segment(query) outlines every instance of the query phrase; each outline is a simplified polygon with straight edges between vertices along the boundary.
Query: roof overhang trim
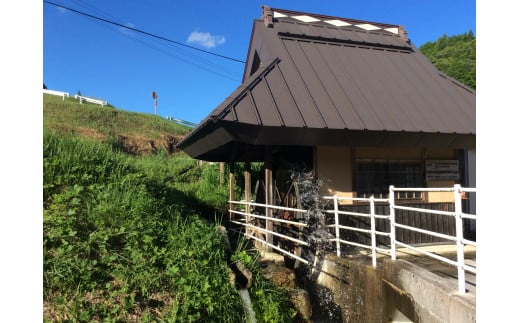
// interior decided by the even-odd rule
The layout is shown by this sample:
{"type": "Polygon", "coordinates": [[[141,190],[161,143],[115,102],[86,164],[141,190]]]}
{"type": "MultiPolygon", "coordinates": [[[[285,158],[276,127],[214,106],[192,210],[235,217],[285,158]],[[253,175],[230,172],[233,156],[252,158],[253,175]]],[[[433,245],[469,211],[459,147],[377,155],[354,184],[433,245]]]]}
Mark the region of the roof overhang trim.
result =
{"type": "Polygon", "coordinates": [[[434,148],[475,148],[475,134],[458,134],[392,131],[380,131],[358,130],[311,128],[268,127],[225,121],[217,121],[212,130],[205,131],[205,135],[194,140],[183,148],[186,153],[194,158],[211,161],[262,161],[264,156],[260,147],[271,146],[318,146],[322,145],[335,146],[366,147],[380,147],[409,148],[425,147],[434,148]],[[234,153],[230,153],[230,146],[234,147],[234,153]]]}

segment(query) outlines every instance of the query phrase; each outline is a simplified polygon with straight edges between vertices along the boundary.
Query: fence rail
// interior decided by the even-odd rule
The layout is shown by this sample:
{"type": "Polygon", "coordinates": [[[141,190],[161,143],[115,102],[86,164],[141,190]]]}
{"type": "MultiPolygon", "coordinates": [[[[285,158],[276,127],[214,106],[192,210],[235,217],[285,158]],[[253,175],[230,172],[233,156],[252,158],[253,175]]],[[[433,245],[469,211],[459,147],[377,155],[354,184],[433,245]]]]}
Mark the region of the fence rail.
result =
{"type": "Polygon", "coordinates": [[[91,103],[98,104],[102,106],[104,106],[108,104],[106,101],[92,98],[79,95],[75,95],[74,98],[78,99],[80,103],[80,104],[84,101],[91,103]]]}
{"type": "Polygon", "coordinates": [[[43,93],[52,95],[61,96],[64,101],[65,97],[69,97],[69,93],[60,91],[53,90],[43,89],[43,93]]]}
{"type": "MultiPolygon", "coordinates": [[[[476,247],[476,242],[465,238],[463,232],[463,220],[476,220],[476,215],[463,212],[462,204],[463,196],[466,192],[477,193],[475,188],[464,188],[457,184],[449,188],[396,188],[390,185],[388,198],[360,198],[332,196],[326,196],[322,198],[333,202],[333,208],[324,210],[325,214],[334,215],[333,223],[326,224],[333,233],[334,238],[329,241],[334,242],[337,256],[341,256],[342,244],[370,250],[373,268],[377,266],[377,253],[390,256],[393,261],[397,259],[397,247],[407,248],[457,268],[458,284],[458,293],[465,294],[465,271],[476,274],[476,267],[465,264],[464,246],[469,245],[476,247]],[[453,201],[454,207],[452,211],[430,209],[396,204],[395,193],[408,191],[435,192],[453,192],[453,201]],[[414,232],[420,235],[445,240],[456,245],[456,261],[417,247],[404,239],[403,231],[414,232]],[[455,221],[447,222],[446,232],[437,232],[430,227],[421,226],[422,222],[416,223],[399,223],[395,214],[398,210],[409,212],[420,213],[427,217],[439,216],[449,218],[455,221]],[[342,210],[340,206],[340,201],[348,201],[369,206],[369,212],[358,212],[342,210]],[[370,224],[363,222],[366,227],[362,227],[351,225],[345,225],[345,219],[361,218],[368,219],[370,224]],[[389,210],[388,214],[377,214],[376,202],[378,206],[387,205],[389,210]],[[358,234],[369,235],[368,243],[359,238],[358,234]],[[381,243],[381,237],[390,241],[389,246],[381,243]],[[377,226],[376,221],[381,222],[377,226]],[[399,231],[400,235],[395,234],[399,231]]],[[[230,221],[243,226],[247,229],[245,235],[268,247],[276,250],[303,263],[309,265],[310,261],[301,257],[301,246],[309,246],[309,242],[303,239],[302,230],[309,225],[303,221],[302,215],[307,214],[306,210],[242,201],[228,201],[235,207],[229,209],[230,215],[241,217],[230,221]],[[290,241],[295,247],[293,252],[288,251],[273,242],[273,236],[283,241],[290,241]],[[279,217],[281,213],[285,215],[289,213],[293,216],[288,218],[279,217]],[[241,210],[234,210],[236,206],[244,208],[241,210]],[[274,213],[279,213],[272,216],[265,216],[274,213]],[[260,211],[266,211],[263,215],[260,211]]]]}
{"type": "Polygon", "coordinates": [[[333,196],[324,197],[334,201],[334,210],[325,211],[334,214],[335,218],[334,226],[336,231],[336,252],[340,257],[342,244],[352,245],[371,250],[372,264],[375,268],[377,264],[377,252],[388,254],[387,248],[382,248],[377,245],[377,236],[390,236],[390,245],[389,254],[393,261],[397,259],[396,247],[404,247],[453,266],[457,268],[458,284],[458,293],[465,294],[465,272],[468,271],[476,274],[476,267],[465,264],[464,253],[464,245],[470,245],[476,247],[476,242],[465,238],[463,232],[463,219],[476,220],[476,215],[464,213],[462,209],[462,192],[477,192],[472,188],[464,188],[457,184],[450,188],[397,188],[390,186],[388,199],[376,199],[372,197],[364,200],[370,204],[370,213],[361,213],[340,211],[338,205],[340,200],[360,200],[352,198],[333,196]],[[407,191],[438,192],[453,192],[454,211],[447,211],[421,208],[401,205],[396,205],[395,193],[407,191]],[[427,251],[405,242],[399,240],[396,234],[397,229],[413,232],[454,242],[456,246],[457,256],[456,261],[427,251]],[[440,233],[433,230],[400,223],[396,219],[396,210],[409,211],[431,215],[438,215],[454,219],[455,234],[440,233]],[[350,241],[342,239],[340,230],[359,231],[358,228],[347,227],[339,225],[340,221],[339,217],[345,215],[359,217],[368,217],[370,221],[370,229],[365,230],[370,236],[370,244],[364,244],[357,241],[350,241]],[[375,211],[375,202],[388,203],[390,215],[378,215],[375,211]],[[384,219],[389,222],[389,232],[376,231],[375,219],[384,219]]]}

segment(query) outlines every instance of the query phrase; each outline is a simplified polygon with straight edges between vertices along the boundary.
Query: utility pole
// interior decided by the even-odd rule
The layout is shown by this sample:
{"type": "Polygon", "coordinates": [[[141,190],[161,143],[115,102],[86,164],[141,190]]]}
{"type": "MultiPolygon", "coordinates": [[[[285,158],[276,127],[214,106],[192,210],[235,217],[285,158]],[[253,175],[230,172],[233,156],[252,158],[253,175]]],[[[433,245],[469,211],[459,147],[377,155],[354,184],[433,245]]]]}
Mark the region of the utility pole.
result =
{"type": "Polygon", "coordinates": [[[157,100],[158,96],[156,92],[154,90],[152,93],[152,97],[154,100],[154,112],[156,116],[157,114],[157,100]]]}

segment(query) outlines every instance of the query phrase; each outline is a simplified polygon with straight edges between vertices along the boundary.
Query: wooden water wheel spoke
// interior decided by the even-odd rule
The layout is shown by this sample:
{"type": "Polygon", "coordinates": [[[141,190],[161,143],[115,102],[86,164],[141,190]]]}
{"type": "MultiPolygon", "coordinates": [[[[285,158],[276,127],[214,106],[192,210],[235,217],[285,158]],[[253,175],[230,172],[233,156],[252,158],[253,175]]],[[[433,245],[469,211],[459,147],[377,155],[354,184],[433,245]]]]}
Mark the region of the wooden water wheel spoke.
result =
{"type": "MultiPolygon", "coordinates": [[[[293,179],[289,180],[282,176],[272,181],[273,184],[271,188],[273,196],[272,205],[285,207],[301,209],[302,202],[300,198],[300,194],[297,184],[293,179]]],[[[266,248],[265,243],[271,239],[272,244],[287,251],[301,258],[302,251],[302,247],[297,243],[289,239],[281,237],[275,234],[268,234],[263,230],[268,228],[266,219],[262,219],[254,218],[254,224],[262,230],[253,230],[256,238],[261,239],[264,243],[256,241],[257,248],[266,248]]],[[[303,240],[303,228],[289,223],[276,221],[272,221],[272,231],[294,239],[303,240]]],[[[268,177],[263,180],[260,177],[256,182],[254,189],[254,202],[260,204],[266,204],[267,199],[267,192],[266,181],[269,182],[268,177]]],[[[286,210],[272,209],[271,217],[288,221],[297,221],[301,220],[302,216],[300,212],[286,210]]],[[[267,209],[255,207],[259,213],[267,216],[267,209]]],[[[286,170],[282,172],[277,173],[286,176],[289,172],[286,170]]],[[[295,261],[294,267],[298,267],[300,261],[295,261]]]]}

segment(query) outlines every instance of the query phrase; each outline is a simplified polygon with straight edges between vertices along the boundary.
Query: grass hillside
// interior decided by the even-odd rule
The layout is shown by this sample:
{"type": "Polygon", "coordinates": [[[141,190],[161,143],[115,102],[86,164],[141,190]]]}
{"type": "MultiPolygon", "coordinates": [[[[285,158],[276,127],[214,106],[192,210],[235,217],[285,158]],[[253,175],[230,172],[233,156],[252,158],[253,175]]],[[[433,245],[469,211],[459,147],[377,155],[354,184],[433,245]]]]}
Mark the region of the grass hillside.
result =
{"type": "MultiPolygon", "coordinates": [[[[253,254],[238,243],[228,244],[219,231],[227,201],[228,185],[220,180],[219,166],[208,163],[201,164],[183,153],[172,150],[172,144],[189,129],[152,115],[138,114],[92,104],[80,104],[74,100],[44,95],[43,100],[43,322],[245,322],[245,314],[240,294],[230,278],[232,264],[239,259],[257,273],[253,254]]],[[[285,291],[275,287],[259,275],[255,275],[250,293],[258,322],[290,322],[295,314],[285,291]]]]}
{"type": "Polygon", "coordinates": [[[85,103],[80,104],[78,100],[71,98],[62,99],[61,97],[43,94],[43,122],[44,130],[62,135],[73,135],[83,138],[108,142],[126,152],[138,155],[154,153],[162,149],[169,154],[173,153],[174,145],[191,129],[155,115],[128,112],[108,106],[103,107],[97,104],[85,103]]]}

